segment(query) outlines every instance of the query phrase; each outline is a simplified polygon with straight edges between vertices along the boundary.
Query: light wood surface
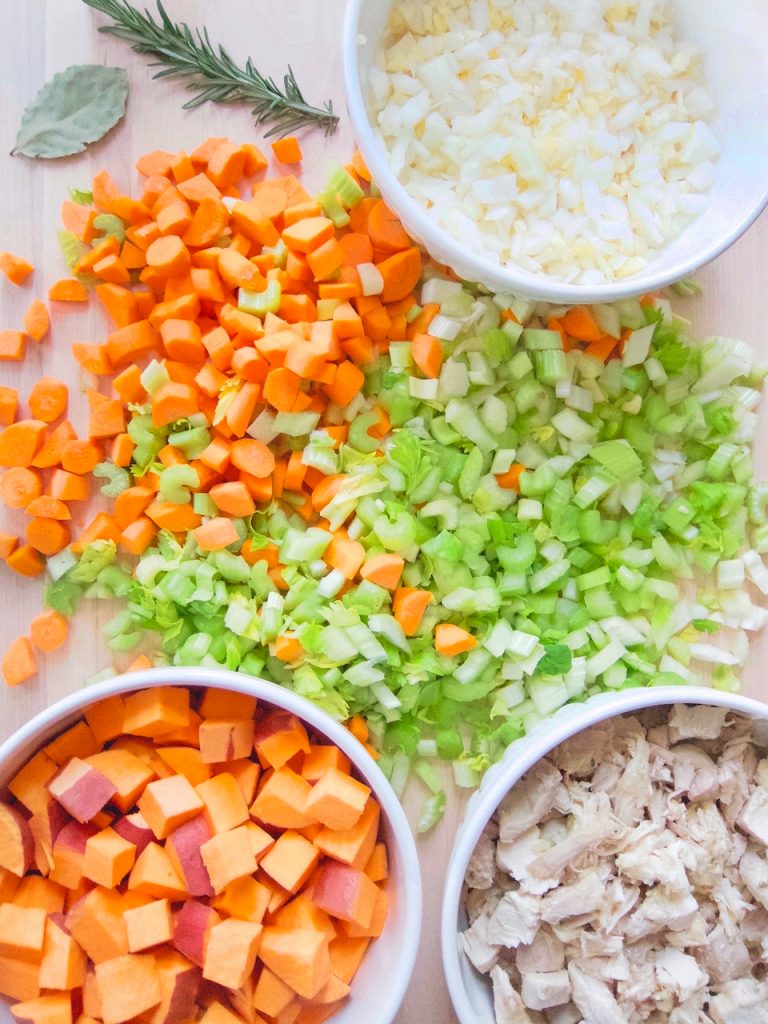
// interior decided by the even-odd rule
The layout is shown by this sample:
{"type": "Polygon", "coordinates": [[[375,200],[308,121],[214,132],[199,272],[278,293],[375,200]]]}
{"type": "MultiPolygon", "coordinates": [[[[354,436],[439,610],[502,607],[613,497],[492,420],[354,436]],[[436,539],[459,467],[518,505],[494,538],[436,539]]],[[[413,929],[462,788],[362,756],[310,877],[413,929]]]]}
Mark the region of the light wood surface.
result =
{"type": "MultiPolygon", "coordinates": [[[[236,140],[259,141],[247,108],[206,107],[192,112],[182,111],[184,88],[177,83],[153,82],[146,61],[95,30],[101,18],[77,0],[0,0],[0,246],[32,259],[38,270],[21,290],[0,280],[1,327],[17,327],[27,303],[65,273],[57,247],[58,209],[70,186],[87,187],[92,175],[105,165],[128,192],[138,184],[133,165],[138,155],[153,148],[190,149],[208,135],[227,135],[236,140]],[[74,63],[100,63],[129,69],[130,93],[127,117],[107,138],[79,156],[57,161],[35,161],[9,155],[24,107],[50,76],[74,63]]],[[[250,54],[259,68],[279,77],[290,62],[307,99],[318,104],[330,97],[343,120],[330,140],[315,132],[304,134],[304,176],[311,187],[321,185],[332,161],[346,162],[354,142],[345,113],[341,69],[341,28],[345,0],[166,0],[167,11],[193,25],[207,25],[213,40],[223,42],[238,60],[250,54]]],[[[704,297],[678,305],[702,333],[742,337],[768,357],[764,309],[768,292],[768,215],[764,215],[733,249],[700,274],[704,297]]],[[[455,1021],[443,979],[439,947],[439,918],[443,876],[463,802],[453,795],[444,821],[430,836],[419,840],[424,879],[425,913],[419,961],[397,1024],[450,1024],[455,1021]]],[[[77,688],[93,673],[112,663],[98,632],[108,612],[90,605],[74,621],[71,639],[64,650],[44,660],[38,677],[21,688],[0,692],[0,738],[4,738],[48,704],[77,688]]],[[[100,311],[75,309],[55,320],[51,337],[38,347],[32,342],[24,365],[0,364],[0,380],[25,392],[42,373],[59,376],[71,386],[70,416],[78,429],[85,427],[85,408],[69,347],[74,340],[100,341],[106,325],[100,311]]],[[[0,649],[22,632],[39,609],[41,584],[1,571],[0,576],[0,649]]],[[[768,700],[768,686],[762,666],[768,653],[768,636],[755,640],[746,673],[745,690],[752,695],[768,700]]],[[[763,416],[756,461],[759,472],[766,469],[766,422],[763,416]]],[[[0,528],[23,529],[23,516],[2,510],[0,528]]],[[[406,799],[413,820],[423,793],[415,791],[406,799]]]]}

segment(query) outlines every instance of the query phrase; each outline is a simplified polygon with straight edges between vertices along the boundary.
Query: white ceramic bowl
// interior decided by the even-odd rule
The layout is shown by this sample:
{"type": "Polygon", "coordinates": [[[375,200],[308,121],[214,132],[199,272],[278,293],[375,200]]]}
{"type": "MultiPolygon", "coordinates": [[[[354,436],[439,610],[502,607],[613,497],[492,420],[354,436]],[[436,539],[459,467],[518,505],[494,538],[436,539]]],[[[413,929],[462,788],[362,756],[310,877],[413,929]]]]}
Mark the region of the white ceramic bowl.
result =
{"type": "MultiPolygon", "coordinates": [[[[246,693],[257,698],[261,703],[290,711],[345,752],[362,778],[371,788],[380,806],[383,832],[388,847],[390,876],[389,893],[391,901],[387,921],[382,935],[372,943],[353,982],[350,1000],[332,1019],[333,1024],[392,1024],[411,977],[420,933],[422,901],[420,869],[413,835],[401,806],[388,781],[364,748],[345,728],[302,697],[265,680],[222,670],[182,668],[162,668],[124,675],[76,692],[37,715],[0,746],[0,791],[4,789],[10,778],[41,746],[79,718],[86,707],[108,696],[160,685],[204,686],[246,693]]],[[[12,1024],[13,1019],[7,1005],[0,1002],[0,1024],[12,1024]]]]}
{"type": "Polygon", "coordinates": [[[725,707],[755,718],[768,719],[768,706],[750,698],[729,694],[703,687],[684,687],[680,686],[629,690],[597,695],[583,703],[566,706],[550,719],[542,722],[526,737],[511,744],[502,761],[488,770],[479,789],[468,802],[464,820],[458,832],[447,870],[441,920],[442,953],[445,976],[454,1007],[461,1024],[495,1024],[491,990],[488,981],[475,970],[461,948],[458,935],[468,924],[461,905],[462,886],[469,861],[482,831],[505,795],[536,762],[563,741],[603,720],[642,709],[677,704],[701,704],[725,707]]]}
{"type": "Polygon", "coordinates": [[[344,37],[344,68],[347,103],[358,144],[387,203],[397,212],[407,230],[440,262],[448,265],[461,277],[506,292],[560,304],[608,302],[653,291],[685,277],[723,252],[748,228],[768,202],[768,59],[768,4],[763,0],[731,0],[726,14],[719,0],[672,0],[681,36],[695,43],[703,53],[707,79],[719,111],[712,126],[723,146],[716,180],[710,190],[707,211],[655,257],[642,272],[628,279],[594,286],[567,285],[541,274],[534,274],[512,265],[502,268],[493,261],[465,250],[461,243],[431,221],[421,203],[410,197],[389,167],[386,151],[372,129],[367,107],[367,74],[379,47],[393,0],[348,0],[344,37]]]}

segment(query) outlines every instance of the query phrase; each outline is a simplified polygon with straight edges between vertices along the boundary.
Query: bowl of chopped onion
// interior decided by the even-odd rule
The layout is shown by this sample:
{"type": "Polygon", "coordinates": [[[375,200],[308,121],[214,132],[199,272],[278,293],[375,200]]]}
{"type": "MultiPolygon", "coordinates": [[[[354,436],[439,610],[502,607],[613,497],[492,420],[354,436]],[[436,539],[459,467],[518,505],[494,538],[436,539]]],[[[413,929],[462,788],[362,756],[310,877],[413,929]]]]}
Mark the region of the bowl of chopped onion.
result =
{"type": "Polygon", "coordinates": [[[447,870],[442,915],[442,947],[445,976],[461,1024],[652,1020],[666,1021],[759,1019],[751,1014],[768,999],[768,985],[760,970],[768,900],[768,706],[752,699],[699,686],[639,689],[598,695],[579,705],[569,705],[510,747],[503,761],[491,768],[469,803],[447,870]]]}
{"type": "Polygon", "coordinates": [[[609,0],[500,0],[496,4],[463,0],[349,0],[344,43],[347,104],[358,143],[376,185],[412,236],[458,275],[508,293],[558,303],[604,303],[644,294],[684,279],[732,245],[768,204],[768,63],[768,8],[759,0],[737,0],[724,18],[716,0],[634,0],[618,5],[609,0]]]}

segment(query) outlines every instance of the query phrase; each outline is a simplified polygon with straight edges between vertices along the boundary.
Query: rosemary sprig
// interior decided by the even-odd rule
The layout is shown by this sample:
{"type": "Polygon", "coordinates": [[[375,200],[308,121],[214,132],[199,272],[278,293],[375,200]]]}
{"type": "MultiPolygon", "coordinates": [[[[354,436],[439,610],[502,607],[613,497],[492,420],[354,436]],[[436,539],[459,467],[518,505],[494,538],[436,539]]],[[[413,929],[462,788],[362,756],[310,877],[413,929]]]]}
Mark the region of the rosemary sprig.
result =
{"type": "Polygon", "coordinates": [[[170,19],[161,2],[157,0],[158,23],[146,9],[143,13],[124,0],[83,0],[87,5],[111,18],[113,23],[101,26],[99,30],[128,42],[135,52],[155,56],[150,66],[163,66],[153,77],[188,79],[187,89],[197,93],[184,105],[184,109],[193,109],[207,102],[251,104],[257,125],[270,121],[273,126],[266,136],[285,135],[306,126],[317,125],[330,135],[335,129],[339,120],[328,100],[321,109],[306,102],[290,66],[280,89],[273,79],[263,76],[248,58],[244,68],[239,67],[223,47],[212,44],[206,29],[192,30],[185,22],[175,23],[170,19]]]}

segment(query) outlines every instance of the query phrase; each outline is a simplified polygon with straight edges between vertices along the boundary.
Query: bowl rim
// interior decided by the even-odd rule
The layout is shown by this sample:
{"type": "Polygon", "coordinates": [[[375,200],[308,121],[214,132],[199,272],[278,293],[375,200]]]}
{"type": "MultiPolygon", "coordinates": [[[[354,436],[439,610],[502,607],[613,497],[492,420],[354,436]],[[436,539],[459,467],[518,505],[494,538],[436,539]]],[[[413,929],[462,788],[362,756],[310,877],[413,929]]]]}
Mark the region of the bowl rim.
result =
{"type": "Polygon", "coordinates": [[[355,136],[374,180],[384,196],[415,228],[415,233],[429,252],[443,250],[447,260],[440,256],[439,263],[460,264],[468,273],[458,275],[497,291],[558,305],[608,303],[636,297],[659,290],[687,277],[725,252],[742,236],[768,206],[768,180],[756,204],[724,233],[689,257],[677,259],[665,269],[653,270],[653,260],[648,268],[627,278],[594,285],[577,285],[560,282],[543,274],[535,274],[512,265],[501,267],[483,256],[462,248],[461,243],[431,220],[420,203],[413,199],[390,168],[386,152],[373,131],[360,81],[359,51],[360,19],[366,0],[348,0],[343,28],[343,69],[346,103],[355,136]]]}
{"type": "Polygon", "coordinates": [[[402,870],[402,890],[399,894],[403,918],[393,959],[398,969],[392,972],[377,1004],[375,1016],[368,1017],[368,1024],[390,1024],[395,1018],[413,974],[422,925],[422,887],[420,866],[414,837],[404,811],[388,780],[364,746],[338,722],[306,699],[266,679],[223,669],[195,668],[169,666],[122,674],[73,692],[37,714],[0,745],[0,769],[41,733],[69,715],[80,712],[93,703],[110,696],[161,685],[211,687],[245,693],[296,715],[335,744],[345,753],[370,785],[388,822],[402,870]]]}
{"type": "Polygon", "coordinates": [[[442,958],[444,975],[454,1009],[462,1024],[479,1024],[477,1014],[468,997],[462,976],[462,964],[465,958],[459,947],[457,922],[465,873],[480,834],[505,795],[534,764],[563,741],[601,721],[638,710],[677,704],[705,704],[728,708],[756,718],[768,719],[768,704],[746,696],[719,691],[703,686],[661,686],[596,694],[581,704],[565,705],[551,718],[539,724],[528,736],[516,741],[508,748],[503,760],[491,768],[467,806],[464,818],[458,828],[445,876],[441,923],[442,958]]]}

